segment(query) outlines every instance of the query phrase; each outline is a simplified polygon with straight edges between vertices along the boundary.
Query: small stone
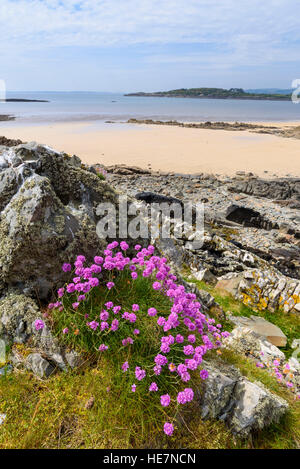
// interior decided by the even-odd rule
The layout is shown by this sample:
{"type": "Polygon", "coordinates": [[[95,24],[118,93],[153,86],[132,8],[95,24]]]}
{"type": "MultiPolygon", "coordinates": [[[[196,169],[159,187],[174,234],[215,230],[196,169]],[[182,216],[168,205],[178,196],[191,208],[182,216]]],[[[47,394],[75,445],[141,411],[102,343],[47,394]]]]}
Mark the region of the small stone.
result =
{"type": "Polygon", "coordinates": [[[31,369],[33,373],[41,378],[47,378],[53,373],[55,369],[53,365],[52,365],[46,360],[38,353],[33,353],[27,356],[26,363],[27,368],[31,369]]]}
{"type": "Polygon", "coordinates": [[[93,407],[95,400],[95,399],[92,395],[91,399],[90,397],[86,403],[85,402],[84,408],[87,409],[91,409],[93,407]]]}

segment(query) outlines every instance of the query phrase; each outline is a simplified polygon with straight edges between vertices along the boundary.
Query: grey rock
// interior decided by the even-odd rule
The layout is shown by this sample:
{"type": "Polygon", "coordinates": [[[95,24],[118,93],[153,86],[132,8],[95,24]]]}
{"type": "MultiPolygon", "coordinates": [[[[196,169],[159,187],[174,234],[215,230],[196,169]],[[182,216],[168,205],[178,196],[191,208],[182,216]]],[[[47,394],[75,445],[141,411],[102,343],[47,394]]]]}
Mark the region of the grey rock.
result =
{"type": "Polygon", "coordinates": [[[38,318],[39,312],[38,306],[33,299],[17,293],[11,292],[0,301],[0,336],[9,342],[20,343],[25,343],[32,334],[34,329],[32,325],[34,320],[38,318]]]}
{"type": "Polygon", "coordinates": [[[223,340],[224,346],[228,347],[241,354],[247,356],[252,356],[258,360],[267,364],[271,363],[275,359],[285,360],[285,356],[283,352],[279,350],[276,346],[271,343],[263,336],[255,332],[248,327],[244,326],[239,326],[232,330],[229,337],[223,340]]]}
{"type": "Polygon", "coordinates": [[[33,373],[41,378],[48,378],[55,371],[55,367],[41,356],[39,353],[31,353],[33,354],[29,354],[26,360],[26,367],[30,369],[33,373]]]}
{"type": "Polygon", "coordinates": [[[116,201],[116,193],[109,185],[90,172],[79,167],[79,159],[61,154],[46,146],[31,143],[26,145],[20,145],[8,149],[4,155],[10,167],[0,172],[0,206],[2,210],[0,218],[0,284],[16,287],[30,295],[38,294],[41,299],[46,298],[55,285],[64,280],[61,264],[69,260],[77,252],[81,252],[90,259],[102,250],[105,243],[97,237],[96,226],[98,220],[95,209],[99,202],[116,201]]]}
{"type": "Polygon", "coordinates": [[[241,316],[230,316],[229,319],[235,324],[239,326],[246,327],[258,334],[264,337],[272,344],[278,347],[284,347],[287,342],[287,337],[283,333],[280,328],[261,317],[252,315],[250,318],[241,316]]]}
{"type": "Polygon", "coordinates": [[[203,382],[203,388],[197,395],[201,408],[202,418],[216,418],[225,422],[232,432],[234,434],[240,437],[247,437],[251,433],[255,431],[260,430],[272,423],[278,422],[287,411],[288,407],[287,402],[268,390],[260,383],[253,383],[243,377],[237,369],[220,360],[204,361],[203,366],[208,370],[209,374],[208,378],[203,382]]]}
{"type": "Polygon", "coordinates": [[[231,413],[227,420],[230,427],[234,434],[236,434],[242,437],[247,437],[250,432],[261,430],[273,423],[277,423],[281,419],[288,409],[288,405],[286,401],[264,388],[262,384],[257,382],[253,383],[245,379],[243,379],[237,383],[235,390],[235,404],[231,413]]]}
{"type": "Polygon", "coordinates": [[[65,353],[65,358],[67,363],[72,369],[75,368],[76,368],[82,365],[84,361],[82,356],[77,352],[73,350],[65,353]]]}
{"type": "Polygon", "coordinates": [[[204,269],[200,271],[193,274],[196,279],[200,281],[204,281],[204,282],[214,286],[215,285],[216,285],[218,281],[217,277],[213,274],[207,269],[204,269]]]}

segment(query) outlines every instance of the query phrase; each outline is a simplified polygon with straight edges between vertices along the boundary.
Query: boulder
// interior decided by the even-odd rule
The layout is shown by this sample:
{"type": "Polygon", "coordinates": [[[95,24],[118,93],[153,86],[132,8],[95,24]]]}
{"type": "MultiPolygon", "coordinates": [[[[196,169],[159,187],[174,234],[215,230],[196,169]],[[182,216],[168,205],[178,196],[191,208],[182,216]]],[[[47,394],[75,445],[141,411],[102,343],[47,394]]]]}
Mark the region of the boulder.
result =
{"type": "Polygon", "coordinates": [[[264,337],[272,344],[278,347],[285,347],[287,342],[287,338],[281,330],[281,329],[263,318],[258,316],[251,315],[250,318],[246,317],[234,316],[230,316],[229,319],[235,324],[239,326],[246,327],[253,331],[259,335],[264,337]]]}
{"type": "Polygon", "coordinates": [[[272,423],[278,422],[288,409],[288,405],[286,401],[269,391],[259,382],[251,382],[242,376],[236,368],[220,360],[213,360],[208,362],[204,361],[203,366],[208,370],[209,374],[208,378],[203,382],[203,387],[197,395],[201,409],[202,418],[216,418],[225,422],[232,432],[234,434],[240,437],[246,437],[254,431],[261,430],[272,423]]]}
{"type": "Polygon", "coordinates": [[[105,242],[97,237],[96,228],[97,220],[96,207],[101,202],[117,202],[117,196],[114,190],[104,181],[78,163],[78,159],[55,151],[46,146],[31,143],[14,146],[3,151],[1,157],[8,167],[0,171],[0,263],[0,289],[12,287],[33,296],[37,294],[41,300],[47,298],[55,285],[65,280],[61,267],[62,263],[73,260],[75,254],[84,254],[90,259],[103,248],[105,242]]]}
{"type": "Polygon", "coordinates": [[[33,323],[35,319],[37,319],[40,313],[36,302],[32,299],[24,295],[13,292],[11,292],[0,301],[0,337],[4,339],[8,343],[14,342],[12,343],[24,344],[33,333],[33,323]]]}
{"type": "Polygon", "coordinates": [[[223,345],[232,349],[236,352],[246,356],[251,356],[256,359],[266,364],[270,364],[275,359],[284,360],[285,356],[283,352],[279,350],[276,346],[271,343],[263,336],[258,334],[252,330],[248,327],[242,326],[237,326],[231,333],[229,337],[223,340],[223,345]]]}
{"type": "Polygon", "coordinates": [[[217,284],[218,280],[216,276],[208,269],[204,269],[194,273],[193,274],[196,279],[196,280],[203,281],[213,286],[217,284]]]}
{"type": "Polygon", "coordinates": [[[286,412],[288,409],[288,403],[283,399],[267,390],[260,382],[251,382],[244,378],[240,381],[238,383],[235,389],[235,404],[228,420],[228,424],[234,433],[242,437],[248,436],[250,432],[261,430],[273,423],[278,423],[281,418],[286,412]]]}
{"type": "Polygon", "coordinates": [[[243,276],[242,274],[231,274],[228,276],[224,276],[218,279],[218,281],[216,285],[216,288],[227,291],[229,293],[235,297],[238,292],[238,288],[243,276]]]}
{"type": "Polygon", "coordinates": [[[55,367],[45,359],[38,353],[32,353],[27,356],[26,363],[26,367],[31,370],[32,370],[33,373],[41,378],[47,378],[52,374],[54,373],[55,369],[55,367]]]}

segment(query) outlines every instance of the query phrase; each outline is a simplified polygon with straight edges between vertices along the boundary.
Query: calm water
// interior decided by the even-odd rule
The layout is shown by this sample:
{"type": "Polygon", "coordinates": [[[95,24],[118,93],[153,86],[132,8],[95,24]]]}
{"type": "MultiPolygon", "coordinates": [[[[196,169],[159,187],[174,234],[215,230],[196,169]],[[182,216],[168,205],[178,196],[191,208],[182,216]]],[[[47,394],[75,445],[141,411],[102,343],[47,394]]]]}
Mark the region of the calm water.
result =
{"type": "Polygon", "coordinates": [[[289,101],[284,102],[270,101],[215,100],[210,99],[152,98],[126,97],[121,94],[86,92],[9,92],[6,97],[10,98],[45,99],[51,101],[47,103],[0,103],[0,114],[14,114],[20,123],[72,121],[103,121],[107,120],[120,121],[125,121],[130,118],[148,118],[164,120],[175,119],[182,121],[237,121],[300,121],[300,104],[294,104],[289,101]]]}

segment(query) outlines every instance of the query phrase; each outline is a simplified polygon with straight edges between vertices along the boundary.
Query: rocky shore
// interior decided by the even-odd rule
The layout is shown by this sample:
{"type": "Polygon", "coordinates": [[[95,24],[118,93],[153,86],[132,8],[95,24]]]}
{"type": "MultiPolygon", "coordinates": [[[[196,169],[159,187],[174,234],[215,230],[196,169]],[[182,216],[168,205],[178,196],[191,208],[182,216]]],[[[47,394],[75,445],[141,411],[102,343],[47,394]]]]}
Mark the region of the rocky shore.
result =
{"type": "Polygon", "coordinates": [[[0,115],[0,121],[8,121],[15,120],[15,116],[9,115],[0,115]]]}
{"type": "Polygon", "coordinates": [[[265,125],[253,123],[237,122],[233,123],[225,122],[209,122],[211,121],[196,123],[188,123],[176,121],[177,120],[166,121],[147,119],[138,119],[132,118],[127,121],[127,123],[132,124],[173,126],[185,128],[198,129],[224,130],[231,131],[247,131],[262,134],[268,134],[288,138],[300,138],[300,126],[296,125],[285,126],[277,125],[265,125]]]}
{"type": "MultiPolygon", "coordinates": [[[[299,212],[300,204],[300,179],[284,178],[277,178],[273,180],[263,180],[256,177],[252,173],[248,174],[241,172],[233,178],[219,178],[211,174],[186,175],[158,173],[145,169],[118,165],[103,168],[107,173],[107,180],[117,190],[128,194],[133,197],[144,192],[150,193],[158,202],[160,195],[178,199],[184,203],[203,203],[205,214],[205,234],[202,248],[194,252],[184,247],[189,240],[177,241],[175,261],[180,269],[188,256],[190,266],[199,271],[209,270],[224,286],[228,284],[227,288],[232,289],[231,283],[235,283],[234,294],[247,304],[258,308],[274,310],[281,307],[286,311],[300,311],[300,220],[299,212]]],[[[147,202],[152,199],[148,194],[147,202]]]]}

